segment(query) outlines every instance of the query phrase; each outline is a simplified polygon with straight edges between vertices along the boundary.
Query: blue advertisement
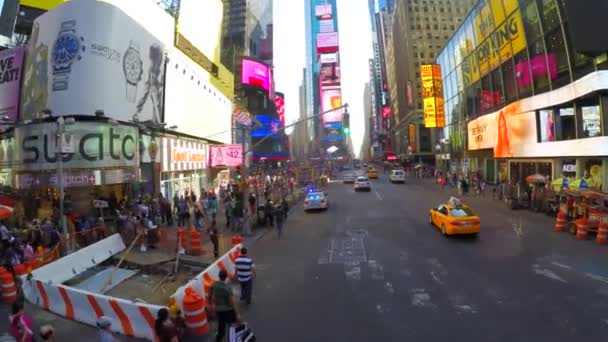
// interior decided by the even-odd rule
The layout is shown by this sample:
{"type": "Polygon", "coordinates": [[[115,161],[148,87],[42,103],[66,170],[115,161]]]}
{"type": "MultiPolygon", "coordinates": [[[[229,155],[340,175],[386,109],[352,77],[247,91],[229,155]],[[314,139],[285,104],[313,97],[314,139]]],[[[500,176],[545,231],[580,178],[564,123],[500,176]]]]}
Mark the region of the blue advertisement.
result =
{"type": "Polygon", "coordinates": [[[270,115],[257,115],[256,118],[261,125],[252,130],[251,136],[254,137],[279,136],[280,122],[280,118],[275,118],[270,115]]]}
{"type": "Polygon", "coordinates": [[[336,135],[332,136],[327,136],[322,139],[325,141],[342,141],[343,139],[344,138],[340,135],[336,135]]]}
{"type": "Polygon", "coordinates": [[[329,122],[324,124],[325,128],[332,129],[341,129],[342,127],[342,123],[340,122],[329,122]]]}

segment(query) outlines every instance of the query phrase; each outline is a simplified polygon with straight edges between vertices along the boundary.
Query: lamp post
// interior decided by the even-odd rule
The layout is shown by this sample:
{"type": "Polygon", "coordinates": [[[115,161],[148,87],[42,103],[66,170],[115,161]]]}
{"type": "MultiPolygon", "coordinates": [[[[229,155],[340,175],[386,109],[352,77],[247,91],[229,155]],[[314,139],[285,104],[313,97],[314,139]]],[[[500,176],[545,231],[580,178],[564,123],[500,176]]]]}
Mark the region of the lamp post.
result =
{"type": "MultiPolygon", "coordinates": [[[[67,242],[69,238],[69,233],[67,227],[66,217],[64,212],[65,208],[65,193],[64,170],[63,159],[65,154],[73,153],[73,147],[66,144],[65,133],[65,125],[72,124],[76,121],[72,118],[65,119],[61,114],[56,121],[56,156],[58,160],[59,196],[60,216],[61,228],[67,242]]],[[[50,116],[50,111],[42,112],[50,116]]],[[[69,242],[67,245],[68,250],[67,252],[69,255],[69,242]]]]}

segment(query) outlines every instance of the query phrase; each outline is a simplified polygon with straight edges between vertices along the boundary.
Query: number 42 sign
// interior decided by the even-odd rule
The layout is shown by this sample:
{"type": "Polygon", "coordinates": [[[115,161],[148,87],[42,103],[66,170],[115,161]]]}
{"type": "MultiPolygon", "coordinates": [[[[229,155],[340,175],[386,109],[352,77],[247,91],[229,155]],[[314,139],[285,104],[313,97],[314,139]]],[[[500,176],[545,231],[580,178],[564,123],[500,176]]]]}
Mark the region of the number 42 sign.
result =
{"type": "Polygon", "coordinates": [[[243,153],[241,145],[222,145],[218,146],[210,146],[210,161],[211,167],[221,166],[232,167],[238,166],[242,165],[242,159],[243,153]]]}

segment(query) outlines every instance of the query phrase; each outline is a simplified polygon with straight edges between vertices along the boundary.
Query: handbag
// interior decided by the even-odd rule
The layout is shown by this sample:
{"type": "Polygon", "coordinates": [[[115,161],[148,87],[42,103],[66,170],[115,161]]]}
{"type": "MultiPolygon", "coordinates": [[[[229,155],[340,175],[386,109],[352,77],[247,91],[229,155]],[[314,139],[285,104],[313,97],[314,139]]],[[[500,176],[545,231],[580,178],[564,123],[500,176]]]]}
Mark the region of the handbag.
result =
{"type": "Polygon", "coordinates": [[[256,337],[252,331],[249,327],[247,323],[242,323],[240,324],[236,324],[231,326],[229,330],[229,342],[256,342],[256,337]]]}

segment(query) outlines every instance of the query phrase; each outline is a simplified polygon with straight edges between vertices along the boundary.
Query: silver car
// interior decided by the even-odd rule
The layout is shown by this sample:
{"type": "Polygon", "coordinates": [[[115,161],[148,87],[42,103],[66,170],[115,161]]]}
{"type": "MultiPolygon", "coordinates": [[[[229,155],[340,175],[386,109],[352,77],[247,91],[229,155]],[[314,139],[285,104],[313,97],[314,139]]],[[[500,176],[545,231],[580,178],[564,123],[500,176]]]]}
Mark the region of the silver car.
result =
{"type": "Polygon", "coordinates": [[[343,183],[348,184],[346,183],[351,183],[351,184],[355,182],[356,178],[356,176],[354,174],[350,173],[343,175],[343,183]]]}
{"type": "Polygon", "coordinates": [[[357,191],[363,190],[366,191],[371,191],[371,184],[368,178],[366,177],[361,176],[356,178],[354,185],[354,190],[357,191]]]}
{"type": "Polygon", "coordinates": [[[328,207],[327,195],[323,192],[311,192],[307,194],[307,195],[304,201],[304,210],[306,211],[318,209],[326,210],[328,207]]]}

